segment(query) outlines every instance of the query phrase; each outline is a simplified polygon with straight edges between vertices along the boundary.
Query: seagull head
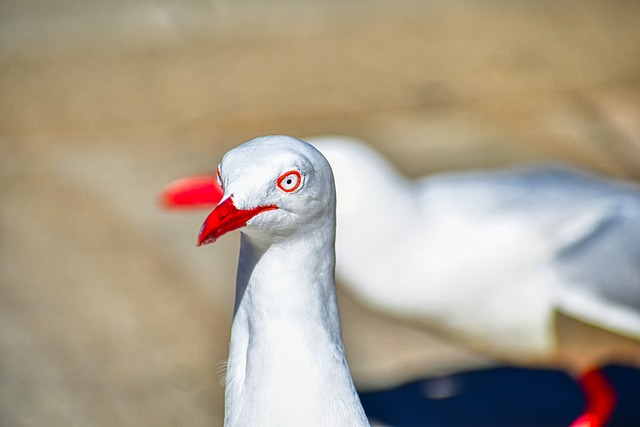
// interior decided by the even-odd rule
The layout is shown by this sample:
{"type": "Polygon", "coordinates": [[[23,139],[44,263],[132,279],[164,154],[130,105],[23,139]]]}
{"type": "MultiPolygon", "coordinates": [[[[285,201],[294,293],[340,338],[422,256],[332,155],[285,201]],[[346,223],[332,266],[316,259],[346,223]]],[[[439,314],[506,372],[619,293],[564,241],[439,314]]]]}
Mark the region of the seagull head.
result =
{"type": "Polygon", "coordinates": [[[217,169],[217,180],[223,192],[221,201],[205,220],[198,236],[198,246],[211,243],[224,234],[241,228],[244,233],[253,237],[270,240],[282,238],[307,230],[310,224],[317,224],[319,220],[335,221],[335,193],[331,168],[322,154],[309,143],[287,136],[264,136],[249,141],[226,153],[217,169]]]}

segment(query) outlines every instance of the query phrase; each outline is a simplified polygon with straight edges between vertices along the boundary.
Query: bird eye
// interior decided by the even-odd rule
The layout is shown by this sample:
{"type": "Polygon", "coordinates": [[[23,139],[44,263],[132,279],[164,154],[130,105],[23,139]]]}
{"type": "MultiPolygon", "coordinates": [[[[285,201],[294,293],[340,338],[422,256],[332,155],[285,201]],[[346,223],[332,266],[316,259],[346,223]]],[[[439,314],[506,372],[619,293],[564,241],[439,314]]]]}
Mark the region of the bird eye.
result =
{"type": "Polygon", "coordinates": [[[298,189],[302,181],[301,175],[298,171],[290,171],[285,173],[278,179],[277,184],[280,189],[286,192],[292,192],[298,189]]]}
{"type": "Polygon", "coordinates": [[[222,179],[221,172],[219,164],[217,168],[216,174],[217,182],[222,189],[223,185],[222,179]]]}

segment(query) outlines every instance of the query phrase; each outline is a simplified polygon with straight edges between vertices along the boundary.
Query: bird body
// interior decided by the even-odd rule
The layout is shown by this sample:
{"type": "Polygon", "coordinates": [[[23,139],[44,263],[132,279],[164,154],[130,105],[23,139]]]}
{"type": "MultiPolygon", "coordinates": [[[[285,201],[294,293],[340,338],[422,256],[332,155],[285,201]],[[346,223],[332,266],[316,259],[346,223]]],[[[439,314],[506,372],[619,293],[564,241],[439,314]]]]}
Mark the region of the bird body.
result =
{"type": "Polygon", "coordinates": [[[408,180],[368,147],[347,138],[309,139],[328,159],[334,171],[338,196],[337,275],[353,294],[378,309],[428,324],[479,348],[510,359],[538,359],[553,353],[556,345],[552,323],[556,311],[634,339],[640,339],[640,185],[604,178],[565,166],[525,167],[433,175],[414,181],[408,180]]]}
{"type": "Polygon", "coordinates": [[[241,228],[241,242],[236,285],[236,297],[226,380],[225,426],[364,426],[368,424],[351,378],[344,350],[334,281],[335,193],[331,169],[322,155],[310,145],[290,137],[273,136],[254,139],[225,154],[218,170],[224,194],[221,203],[208,217],[200,233],[199,244],[208,243],[232,229],[241,228]]]}

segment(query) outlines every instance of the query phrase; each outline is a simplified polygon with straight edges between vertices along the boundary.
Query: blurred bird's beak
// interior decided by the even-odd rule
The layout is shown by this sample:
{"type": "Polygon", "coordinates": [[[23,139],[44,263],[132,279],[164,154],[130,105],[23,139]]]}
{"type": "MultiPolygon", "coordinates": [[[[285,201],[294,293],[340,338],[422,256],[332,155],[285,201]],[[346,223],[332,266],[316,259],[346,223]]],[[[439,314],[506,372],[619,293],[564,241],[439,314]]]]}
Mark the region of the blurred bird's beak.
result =
{"type": "Polygon", "coordinates": [[[160,200],[161,204],[166,208],[171,210],[178,209],[201,208],[214,206],[218,204],[223,196],[223,191],[216,180],[215,176],[205,175],[182,178],[172,182],[161,191],[160,200]]]}
{"type": "Polygon", "coordinates": [[[209,215],[205,220],[201,228],[198,238],[197,245],[200,246],[205,244],[212,243],[219,237],[229,232],[245,226],[250,219],[262,212],[270,210],[277,209],[277,206],[271,205],[260,206],[250,209],[237,209],[233,201],[232,197],[228,197],[219,204],[209,215]]]}

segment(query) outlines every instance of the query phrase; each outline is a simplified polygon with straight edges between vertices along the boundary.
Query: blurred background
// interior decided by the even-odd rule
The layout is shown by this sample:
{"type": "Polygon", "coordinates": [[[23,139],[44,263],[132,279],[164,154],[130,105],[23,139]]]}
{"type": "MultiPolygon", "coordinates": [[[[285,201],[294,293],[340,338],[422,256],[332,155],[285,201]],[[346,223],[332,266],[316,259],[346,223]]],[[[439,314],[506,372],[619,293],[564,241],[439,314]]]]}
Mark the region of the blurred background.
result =
{"type": "MultiPolygon", "coordinates": [[[[200,426],[221,425],[224,389],[219,385],[219,364],[227,355],[238,241],[233,235],[212,246],[196,249],[195,236],[206,212],[167,213],[158,208],[157,193],[167,182],[184,175],[213,172],[223,152],[257,135],[282,133],[300,137],[330,133],[361,137],[387,156],[407,175],[544,160],[563,161],[615,176],[640,180],[640,2],[629,0],[532,1],[518,0],[383,0],[315,1],[195,0],[83,1],[1,0],[0,5],[0,426],[200,426]]],[[[345,341],[354,377],[361,391],[375,390],[419,376],[427,377],[495,363],[427,331],[371,312],[340,292],[345,341]]]]}

